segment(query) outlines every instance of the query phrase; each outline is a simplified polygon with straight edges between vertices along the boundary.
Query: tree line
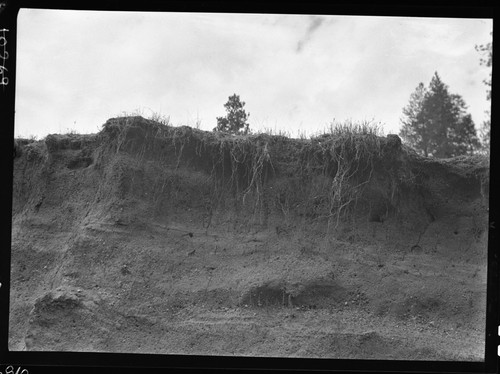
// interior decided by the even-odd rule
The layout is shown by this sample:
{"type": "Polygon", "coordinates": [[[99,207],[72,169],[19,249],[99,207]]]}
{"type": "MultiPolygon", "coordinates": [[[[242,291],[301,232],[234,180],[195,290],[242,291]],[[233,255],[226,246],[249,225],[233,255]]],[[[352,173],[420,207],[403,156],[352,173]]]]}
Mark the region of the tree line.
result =
{"type": "MultiPolygon", "coordinates": [[[[427,87],[421,82],[410,96],[409,103],[402,109],[400,136],[403,141],[425,157],[447,158],[463,155],[472,155],[478,152],[489,152],[490,140],[490,125],[489,112],[486,113],[488,118],[483,122],[478,133],[471,114],[467,113],[467,106],[464,100],[460,95],[451,93],[448,86],[444,82],[436,71],[427,87]]],[[[224,106],[227,113],[225,117],[217,117],[217,125],[212,131],[224,132],[235,134],[246,134],[250,132],[248,121],[249,114],[244,109],[245,102],[241,101],[239,96],[235,94],[229,97],[228,101],[224,106]]],[[[480,64],[488,67],[492,67],[492,43],[482,45],[476,45],[476,50],[484,55],[480,60],[480,64]]],[[[487,87],[487,100],[491,100],[491,71],[490,76],[483,82],[487,87]]]]}

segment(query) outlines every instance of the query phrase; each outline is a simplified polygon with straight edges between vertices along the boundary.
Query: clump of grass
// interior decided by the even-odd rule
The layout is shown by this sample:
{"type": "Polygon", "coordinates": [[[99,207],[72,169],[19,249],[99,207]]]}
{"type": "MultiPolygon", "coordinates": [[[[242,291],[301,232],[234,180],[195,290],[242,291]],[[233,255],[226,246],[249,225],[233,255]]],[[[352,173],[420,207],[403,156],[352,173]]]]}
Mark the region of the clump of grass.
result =
{"type": "Polygon", "coordinates": [[[163,114],[160,112],[156,112],[148,108],[139,108],[131,112],[123,111],[116,116],[116,118],[122,118],[137,117],[141,117],[155,122],[164,126],[173,126],[170,119],[170,116],[163,114]],[[150,116],[145,115],[144,109],[149,109],[150,113],[150,116]]]}
{"type": "Polygon", "coordinates": [[[172,124],[170,120],[170,116],[167,116],[160,113],[155,112],[149,117],[147,118],[150,120],[156,122],[164,126],[172,126],[172,124]]]}
{"type": "Polygon", "coordinates": [[[288,131],[287,131],[280,129],[265,128],[261,131],[256,133],[259,134],[265,134],[271,136],[275,136],[282,137],[291,138],[291,133],[288,131]]]}
{"type": "Polygon", "coordinates": [[[350,135],[354,136],[361,135],[368,135],[383,136],[382,125],[379,123],[375,123],[371,121],[353,122],[352,120],[348,120],[342,123],[340,122],[332,121],[327,128],[323,133],[323,135],[335,136],[339,137],[343,136],[344,137],[350,135]]]}
{"type": "Polygon", "coordinates": [[[327,201],[328,211],[323,217],[328,218],[328,226],[333,223],[336,228],[340,221],[357,202],[365,186],[370,182],[374,169],[374,161],[381,157],[382,149],[381,132],[380,127],[369,122],[355,123],[349,121],[342,123],[332,123],[327,130],[321,134],[311,138],[309,146],[305,148],[305,153],[308,160],[316,160],[322,174],[330,178],[330,184],[322,199],[327,201]]]}

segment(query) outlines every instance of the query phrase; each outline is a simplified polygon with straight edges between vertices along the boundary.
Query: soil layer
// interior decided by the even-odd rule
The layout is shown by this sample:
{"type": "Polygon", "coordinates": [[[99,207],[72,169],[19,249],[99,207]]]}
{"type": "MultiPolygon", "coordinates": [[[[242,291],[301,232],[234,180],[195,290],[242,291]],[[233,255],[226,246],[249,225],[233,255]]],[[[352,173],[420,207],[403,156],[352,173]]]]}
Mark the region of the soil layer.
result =
{"type": "Polygon", "coordinates": [[[162,353],[216,355],[428,360],[484,361],[485,335],[489,164],[487,158],[479,156],[439,160],[420,157],[403,145],[397,136],[378,137],[367,134],[352,134],[345,137],[323,136],[312,139],[292,139],[267,135],[235,136],[206,132],[186,127],[172,128],[138,117],[110,119],[96,135],[50,135],[42,141],[17,140],[13,182],[12,249],[9,349],[15,350],[162,353]]]}

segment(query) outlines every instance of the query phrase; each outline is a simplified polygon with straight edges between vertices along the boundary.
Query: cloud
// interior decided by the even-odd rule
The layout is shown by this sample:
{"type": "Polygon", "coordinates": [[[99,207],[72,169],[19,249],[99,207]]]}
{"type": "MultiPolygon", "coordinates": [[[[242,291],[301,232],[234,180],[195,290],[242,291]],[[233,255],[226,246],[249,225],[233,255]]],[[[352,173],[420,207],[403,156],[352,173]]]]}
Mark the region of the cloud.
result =
{"type": "Polygon", "coordinates": [[[302,37],[297,43],[296,48],[296,52],[299,53],[302,51],[306,43],[308,43],[311,39],[316,30],[324,23],[325,19],[325,18],[317,16],[311,16],[309,19],[309,24],[307,28],[306,32],[302,37]]]}

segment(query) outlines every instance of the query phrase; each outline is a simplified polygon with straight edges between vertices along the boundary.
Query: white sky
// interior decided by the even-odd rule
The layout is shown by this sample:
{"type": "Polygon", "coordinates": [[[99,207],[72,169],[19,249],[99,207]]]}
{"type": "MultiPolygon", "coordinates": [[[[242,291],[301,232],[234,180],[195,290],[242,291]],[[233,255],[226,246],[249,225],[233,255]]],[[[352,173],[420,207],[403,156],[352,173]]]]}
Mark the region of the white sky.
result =
{"type": "Polygon", "coordinates": [[[324,130],[332,120],[374,121],[382,123],[385,134],[399,132],[401,112],[420,81],[427,86],[436,70],[451,92],[463,96],[477,127],[486,118],[485,111],[490,108],[483,82],[491,70],[479,64],[480,55],[473,46],[491,42],[492,19],[401,18],[397,17],[174,13],[70,11],[22,9],[18,18],[18,29],[15,136],[36,136],[40,138],[50,133],[96,133],[108,118],[139,110],[146,117],[156,112],[169,116],[173,124],[195,126],[197,119],[201,121],[200,129],[211,130],[216,126],[216,117],[226,115],[224,105],[230,95],[237,93],[246,104],[251,130],[285,130],[293,136],[303,133],[309,135],[324,130]]]}

